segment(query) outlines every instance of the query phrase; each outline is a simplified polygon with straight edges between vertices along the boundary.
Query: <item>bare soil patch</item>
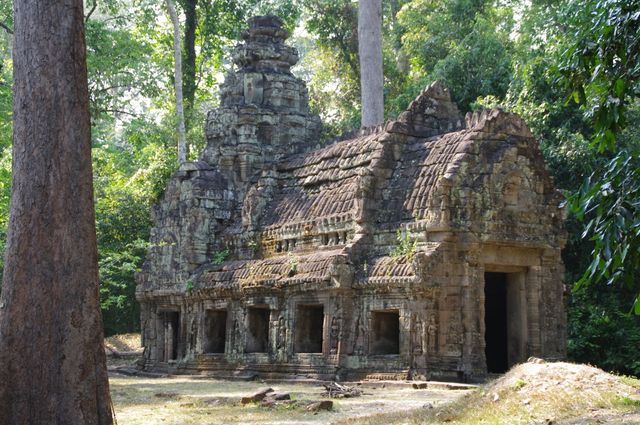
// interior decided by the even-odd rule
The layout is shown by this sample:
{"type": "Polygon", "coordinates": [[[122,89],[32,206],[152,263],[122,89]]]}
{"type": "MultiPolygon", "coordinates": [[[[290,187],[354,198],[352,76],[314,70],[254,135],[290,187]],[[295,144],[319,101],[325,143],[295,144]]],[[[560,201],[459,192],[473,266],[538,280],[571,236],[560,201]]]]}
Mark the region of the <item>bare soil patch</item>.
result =
{"type": "Polygon", "coordinates": [[[108,368],[112,368],[126,366],[130,366],[134,365],[137,358],[142,355],[143,349],[141,345],[141,338],[139,333],[129,333],[110,336],[104,339],[105,352],[107,357],[107,364],[108,368]]]}
{"type": "Polygon", "coordinates": [[[129,333],[127,334],[123,334],[115,335],[105,338],[104,343],[107,350],[115,351],[120,352],[142,352],[141,339],[140,333],[129,333]]]}

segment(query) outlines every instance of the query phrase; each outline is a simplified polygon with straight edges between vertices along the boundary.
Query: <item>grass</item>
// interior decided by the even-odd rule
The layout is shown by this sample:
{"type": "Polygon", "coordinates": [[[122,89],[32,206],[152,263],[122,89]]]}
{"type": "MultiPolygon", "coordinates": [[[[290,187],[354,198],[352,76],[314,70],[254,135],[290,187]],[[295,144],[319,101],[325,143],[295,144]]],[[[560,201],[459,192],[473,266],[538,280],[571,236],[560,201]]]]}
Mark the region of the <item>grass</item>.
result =
{"type": "Polygon", "coordinates": [[[630,376],[623,375],[618,378],[625,384],[632,387],[637,389],[640,390],[640,379],[630,376]]]}
{"type": "Polygon", "coordinates": [[[415,390],[409,386],[402,388],[394,387],[384,388],[382,383],[375,388],[366,388],[362,397],[334,400],[334,411],[308,412],[303,406],[304,402],[326,399],[320,395],[325,389],[318,385],[281,383],[273,384],[253,382],[223,381],[181,376],[183,377],[162,378],[111,377],[110,384],[118,425],[192,424],[325,424],[379,412],[399,411],[422,406],[427,402],[438,405],[461,396],[466,391],[426,390],[415,390]],[[288,392],[293,400],[301,401],[299,406],[283,405],[273,408],[262,407],[259,403],[240,404],[241,397],[249,395],[266,385],[279,392],[288,392]]]}
{"type": "Polygon", "coordinates": [[[583,399],[576,402],[581,396],[575,393],[562,395],[554,394],[545,399],[524,400],[518,397],[511,398],[502,402],[492,402],[482,390],[478,390],[471,394],[451,404],[428,410],[423,409],[406,412],[380,415],[339,422],[346,425],[364,424],[372,425],[407,424],[457,425],[507,425],[538,423],[544,423],[548,421],[555,421],[559,418],[573,418],[583,416],[585,412],[602,411],[614,411],[620,413],[630,412],[640,408],[640,401],[626,397],[620,397],[614,394],[603,394],[585,403],[583,399]]]}
{"type": "MultiPolygon", "coordinates": [[[[322,412],[315,415],[300,409],[284,408],[266,409],[255,403],[244,405],[240,404],[240,398],[255,391],[257,387],[257,383],[233,382],[224,382],[209,380],[199,380],[183,377],[160,379],[117,377],[110,380],[111,392],[118,422],[122,425],[180,424],[247,423],[285,423],[293,418],[299,421],[303,421],[313,417],[320,423],[325,421],[324,417],[332,415],[332,412],[322,412]]],[[[304,395],[293,393],[293,398],[304,398],[304,395]]]]}
{"type": "Polygon", "coordinates": [[[569,423],[598,423],[601,418],[613,418],[610,424],[623,423],[620,419],[623,415],[633,414],[634,422],[624,423],[640,423],[640,381],[633,378],[618,378],[601,371],[585,376],[580,375],[588,367],[581,365],[571,365],[564,363],[566,369],[576,373],[551,373],[543,370],[537,378],[535,374],[509,375],[469,394],[453,403],[430,409],[424,409],[380,415],[339,422],[346,425],[364,424],[372,425],[407,424],[457,425],[509,425],[569,421],[569,423]]]}

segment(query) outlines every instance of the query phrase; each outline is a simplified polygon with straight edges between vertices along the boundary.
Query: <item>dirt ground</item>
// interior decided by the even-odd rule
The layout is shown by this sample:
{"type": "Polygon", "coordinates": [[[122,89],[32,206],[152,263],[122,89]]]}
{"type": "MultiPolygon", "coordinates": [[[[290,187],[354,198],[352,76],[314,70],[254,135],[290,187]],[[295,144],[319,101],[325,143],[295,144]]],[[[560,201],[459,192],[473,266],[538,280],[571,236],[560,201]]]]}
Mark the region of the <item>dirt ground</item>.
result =
{"type": "Polygon", "coordinates": [[[329,399],[320,395],[325,389],[317,384],[224,381],[185,376],[165,378],[147,378],[112,375],[110,379],[111,391],[118,425],[189,424],[327,424],[342,420],[383,413],[396,413],[413,409],[430,409],[459,398],[470,392],[469,390],[415,389],[410,384],[402,385],[380,382],[362,385],[363,396],[351,398],[334,399],[333,411],[309,412],[303,407],[306,401],[329,399]],[[278,392],[288,392],[293,400],[298,400],[298,406],[285,405],[269,408],[256,403],[242,405],[240,401],[243,396],[248,396],[266,385],[278,392]]]}

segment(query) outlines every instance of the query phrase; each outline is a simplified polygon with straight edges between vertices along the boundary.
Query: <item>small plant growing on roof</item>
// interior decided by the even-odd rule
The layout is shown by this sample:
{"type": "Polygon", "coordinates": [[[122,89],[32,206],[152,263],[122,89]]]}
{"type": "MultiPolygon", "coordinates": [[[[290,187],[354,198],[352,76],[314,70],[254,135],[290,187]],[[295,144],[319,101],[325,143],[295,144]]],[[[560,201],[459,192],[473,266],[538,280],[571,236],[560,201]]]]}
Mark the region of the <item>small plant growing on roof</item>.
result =
{"type": "Polygon", "coordinates": [[[290,277],[295,275],[297,273],[298,269],[299,261],[297,257],[295,256],[290,252],[289,251],[288,256],[289,272],[288,274],[290,277]]]}
{"type": "Polygon", "coordinates": [[[192,279],[190,277],[186,282],[186,292],[190,294],[194,289],[194,283],[192,279]]]}
{"type": "Polygon", "coordinates": [[[415,254],[417,250],[417,240],[412,238],[407,230],[397,230],[397,245],[391,253],[391,257],[398,259],[402,257],[406,258],[407,260],[411,260],[415,254]]]}
{"type": "Polygon", "coordinates": [[[218,251],[213,254],[212,264],[216,265],[220,265],[228,258],[229,254],[229,250],[225,248],[224,250],[218,251]]]}
{"type": "Polygon", "coordinates": [[[254,256],[257,253],[258,249],[258,244],[255,240],[251,240],[248,242],[248,246],[254,256]]]}

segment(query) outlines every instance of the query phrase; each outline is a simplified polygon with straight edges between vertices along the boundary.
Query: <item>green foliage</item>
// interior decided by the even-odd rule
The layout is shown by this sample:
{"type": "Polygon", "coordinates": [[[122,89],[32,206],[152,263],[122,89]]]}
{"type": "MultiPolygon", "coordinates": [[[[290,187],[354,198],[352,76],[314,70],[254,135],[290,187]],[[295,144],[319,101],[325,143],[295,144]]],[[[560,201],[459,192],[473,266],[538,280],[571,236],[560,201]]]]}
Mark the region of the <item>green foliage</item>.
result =
{"type": "Polygon", "coordinates": [[[593,122],[596,130],[593,141],[601,153],[606,150],[613,151],[616,147],[616,136],[626,125],[626,113],[629,97],[633,98],[639,94],[637,84],[640,77],[640,10],[637,3],[623,0],[591,0],[584,2],[569,3],[576,16],[571,24],[575,32],[574,37],[575,41],[564,54],[564,61],[561,69],[565,76],[565,81],[572,90],[572,96],[576,103],[588,105],[587,116],[593,122]]]}
{"type": "Polygon", "coordinates": [[[162,74],[159,66],[152,60],[153,54],[153,47],[151,41],[141,36],[137,30],[132,30],[124,26],[114,26],[113,21],[90,19],[86,26],[87,50],[87,64],[89,75],[89,86],[92,117],[94,121],[99,118],[108,119],[112,116],[137,114],[135,100],[141,97],[151,97],[159,94],[161,90],[160,85],[163,82],[156,77],[162,74]]]}
{"type": "Polygon", "coordinates": [[[109,251],[101,250],[99,262],[100,288],[101,307],[103,314],[104,331],[107,336],[115,334],[135,331],[139,330],[139,306],[135,299],[135,282],[133,278],[134,273],[139,270],[146,254],[146,240],[137,240],[132,243],[125,245],[121,251],[109,251]]]}
{"type": "Polygon", "coordinates": [[[629,105],[639,98],[638,85],[640,78],[640,10],[637,4],[615,0],[592,0],[578,4],[570,2],[567,9],[573,12],[569,23],[575,37],[562,57],[563,83],[571,89],[572,98],[585,108],[585,117],[592,122],[595,131],[592,140],[593,149],[605,158],[611,158],[603,172],[596,170],[572,199],[572,209],[578,218],[588,220],[582,235],[594,242],[591,265],[580,280],[578,286],[603,282],[612,285],[624,286],[635,291],[635,312],[640,315],[640,284],[637,279],[637,271],[640,264],[640,223],[639,219],[640,199],[638,164],[640,145],[635,133],[624,143],[619,143],[618,138],[625,135],[629,105]]]}
{"type": "Polygon", "coordinates": [[[484,9],[490,5],[489,1],[481,0],[413,0],[407,2],[399,12],[398,17],[400,24],[405,30],[402,40],[414,71],[423,72],[433,70],[439,60],[445,59],[451,48],[472,31],[476,17],[482,14],[484,9]]]}
{"type": "Polygon", "coordinates": [[[161,141],[163,132],[154,124],[137,119],[135,125],[124,131],[117,142],[112,140],[96,141],[93,149],[95,201],[100,274],[100,291],[104,325],[106,334],[129,332],[139,329],[139,309],[135,299],[135,272],[139,270],[146,255],[146,242],[149,238],[151,204],[159,199],[166,184],[166,180],[175,169],[175,149],[153,144],[161,141]]]}
{"type": "Polygon", "coordinates": [[[187,293],[190,294],[194,289],[194,282],[192,279],[188,279],[186,282],[185,288],[187,293]]]}
{"type": "Polygon", "coordinates": [[[218,251],[213,254],[212,264],[216,265],[220,265],[225,262],[231,252],[227,249],[223,249],[225,250],[218,251]]]}
{"type": "Polygon", "coordinates": [[[524,379],[520,378],[514,383],[513,389],[518,390],[524,387],[527,383],[524,379]]]}
{"type": "Polygon", "coordinates": [[[359,127],[360,121],[360,83],[357,34],[357,3],[347,0],[334,1],[330,0],[304,0],[302,4],[304,13],[303,20],[305,29],[310,33],[306,38],[299,36],[294,40],[303,54],[301,62],[298,66],[307,75],[311,110],[320,115],[326,125],[326,138],[332,138],[359,127]]]}
{"type": "Polygon", "coordinates": [[[396,259],[405,258],[410,261],[413,257],[417,251],[417,240],[413,239],[410,235],[408,231],[404,230],[397,230],[397,245],[391,253],[391,256],[396,259]]]}
{"type": "Polygon", "coordinates": [[[398,13],[398,20],[404,31],[402,38],[403,46],[411,66],[412,74],[407,86],[415,95],[427,84],[437,79],[441,79],[450,90],[462,111],[468,111],[472,102],[478,97],[492,95],[500,98],[504,97],[508,89],[512,71],[511,61],[512,55],[512,43],[510,37],[513,26],[511,8],[494,5],[491,1],[481,0],[413,0],[406,3],[398,13]]]}
{"type": "Polygon", "coordinates": [[[288,255],[289,273],[288,273],[290,277],[295,275],[298,272],[299,260],[293,253],[289,252],[288,255]]]}
{"type": "Polygon", "coordinates": [[[340,58],[341,71],[338,75],[350,74],[348,80],[359,82],[359,68],[358,49],[357,28],[358,4],[349,0],[316,0],[312,1],[305,1],[304,5],[307,18],[305,23],[307,30],[315,35],[318,43],[334,53],[340,58]]]}
{"type": "Polygon", "coordinates": [[[637,350],[640,345],[640,317],[627,314],[630,307],[629,299],[632,293],[627,291],[621,291],[617,288],[604,286],[596,288],[587,288],[590,290],[579,290],[572,295],[568,308],[569,326],[568,355],[572,361],[590,363],[609,371],[640,376],[640,361],[637,350]]]}
{"type": "MultiPolygon", "coordinates": [[[[588,218],[582,236],[594,242],[591,264],[577,284],[577,288],[587,282],[605,282],[610,285],[623,284],[627,289],[639,291],[640,287],[638,283],[640,260],[640,152],[631,153],[624,150],[619,152],[607,165],[603,173],[597,172],[591,178],[586,180],[583,188],[574,198],[572,204],[574,213],[581,219],[588,218]]],[[[636,314],[640,315],[640,298],[636,298],[635,309],[636,314]]]]}
{"type": "Polygon", "coordinates": [[[468,110],[470,105],[479,97],[490,95],[500,98],[504,97],[507,91],[512,73],[511,64],[510,45],[507,33],[496,32],[496,26],[485,18],[479,17],[470,32],[454,47],[448,52],[447,56],[435,65],[430,78],[441,80],[451,91],[463,110],[468,110]]]}

